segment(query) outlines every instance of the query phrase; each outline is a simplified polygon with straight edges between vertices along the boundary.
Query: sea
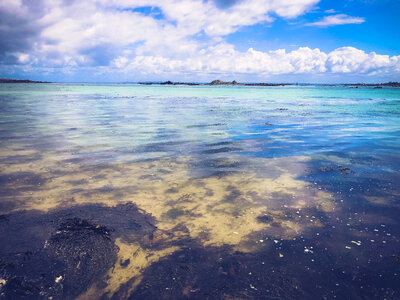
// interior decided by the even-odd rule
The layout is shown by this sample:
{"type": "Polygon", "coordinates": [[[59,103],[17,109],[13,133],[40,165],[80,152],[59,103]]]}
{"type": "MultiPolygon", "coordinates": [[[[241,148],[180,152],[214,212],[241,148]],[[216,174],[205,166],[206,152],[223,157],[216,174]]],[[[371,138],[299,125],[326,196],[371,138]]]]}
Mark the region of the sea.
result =
{"type": "Polygon", "coordinates": [[[244,86],[105,84],[15,84],[0,84],[0,299],[400,299],[400,88],[386,87],[329,85],[244,86]]]}

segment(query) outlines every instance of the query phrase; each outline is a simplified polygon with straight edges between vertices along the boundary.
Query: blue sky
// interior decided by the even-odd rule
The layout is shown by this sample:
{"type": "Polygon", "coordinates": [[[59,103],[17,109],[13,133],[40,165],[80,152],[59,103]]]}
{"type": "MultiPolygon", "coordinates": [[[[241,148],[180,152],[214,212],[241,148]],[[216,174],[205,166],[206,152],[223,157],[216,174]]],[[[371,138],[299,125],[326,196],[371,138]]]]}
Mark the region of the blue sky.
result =
{"type": "Polygon", "coordinates": [[[385,1],[373,3],[365,3],[357,1],[323,1],[318,4],[319,9],[299,17],[295,20],[289,21],[282,19],[277,19],[271,27],[269,24],[258,24],[242,28],[227,37],[228,42],[235,44],[243,50],[250,45],[257,49],[264,50],[280,48],[293,49],[298,48],[299,46],[315,48],[319,48],[323,51],[328,52],[340,47],[351,46],[361,49],[368,52],[374,51],[380,54],[393,55],[400,55],[400,33],[398,29],[400,26],[400,1],[385,1]],[[339,13],[345,13],[351,16],[361,16],[366,20],[361,24],[355,24],[331,26],[304,26],[304,24],[318,20],[329,14],[324,12],[329,9],[333,9],[339,13]]]}
{"type": "Polygon", "coordinates": [[[1,0],[0,5],[0,77],[73,82],[110,82],[171,80],[205,82],[216,78],[252,82],[301,82],[330,83],[400,81],[400,0],[355,0],[351,1],[285,0],[123,0],[56,1],[46,0],[1,0]]]}

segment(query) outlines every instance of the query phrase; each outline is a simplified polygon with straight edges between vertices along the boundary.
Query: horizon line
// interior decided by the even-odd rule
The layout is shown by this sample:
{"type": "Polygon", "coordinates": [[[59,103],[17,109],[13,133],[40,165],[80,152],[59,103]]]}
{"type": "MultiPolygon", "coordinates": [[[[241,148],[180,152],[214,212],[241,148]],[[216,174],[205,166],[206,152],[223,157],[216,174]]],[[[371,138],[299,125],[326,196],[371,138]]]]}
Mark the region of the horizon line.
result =
{"type": "Polygon", "coordinates": [[[237,82],[236,80],[228,81],[224,81],[217,79],[210,82],[192,81],[172,81],[168,80],[136,81],[54,81],[38,80],[26,79],[4,78],[0,78],[0,84],[1,83],[8,83],[6,82],[1,82],[3,80],[15,80],[15,82],[7,82],[10,83],[25,83],[23,81],[31,81],[26,83],[30,83],[59,84],[122,84],[155,85],[189,85],[193,84],[198,85],[210,85],[214,86],[225,85],[229,85],[246,86],[246,84],[256,84],[287,85],[377,85],[392,84],[396,84],[396,86],[400,86],[400,81],[383,81],[371,83],[363,82],[339,83],[341,82],[331,83],[324,83],[302,82],[249,82],[237,82]],[[221,84],[211,84],[215,80],[221,81],[221,84]]]}

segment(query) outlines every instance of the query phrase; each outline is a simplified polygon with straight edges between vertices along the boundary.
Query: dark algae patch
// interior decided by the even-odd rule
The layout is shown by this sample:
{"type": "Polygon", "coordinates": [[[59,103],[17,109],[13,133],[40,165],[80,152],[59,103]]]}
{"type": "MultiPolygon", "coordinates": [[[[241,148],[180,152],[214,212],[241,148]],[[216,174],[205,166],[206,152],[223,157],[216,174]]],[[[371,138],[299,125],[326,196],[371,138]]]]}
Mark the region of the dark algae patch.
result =
{"type": "MultiPolygon", "coordinates": [[[[116,259],[116,248],[110,238],[106,229],[77,218],[65,221],[47,240],[43,241],[43,248],[32,249],[26,248],[24,252],[7,253],[2,257],[1,276],[6,282],[2,289],[1,297],[5,299],[47,299],[51,297],[55,299],[73,299],[85,291],[90,285],[103,276],[114,263],[116,259]]],[[[23,233],[22,237],[27,238],[23,233]]]]}
{"type": "Polygon", "coordinates": [[[337,166],[335,167],[320,167],[320,170],[323,172],[339,172],[343,174],[350,175],[348,174],[353,174],[356,172],[354,171],[348,167],[337,166]]]}
{"type": "Polygon", "coordinates": [[[228,248],[216,248],[212,247],[202,248],[195,247],[182,249],[151,267],[145,272],[143,281],[129,298],[130,300],[137,299],[297,299],[305,294],[300,290],[296,281],[286,277],[279,269],[272,273],[259,260],[266,257],[254,256],[250,254],[236,253],[232,254],[228,248]]]}
{"type": "Polygon", "coordinates": [[[172,208],[166,212],[166,215],[168,218],[175,219],[186,214],[187,212],[183,209],[179,207],[175,208],[172,208]]]}
{"type": "MultiPolygon", "coordinates": [[[[0,299],[74,299],[94,284],[101,286],[107,272],[116,263],[118,248],[113,241],[118,237],[131,240],[139,240],[144,236],[151,235],[155,228],[150,217],[142,213],[132,203],[109,208],[99,205],[85,205],[43,213],[38,211],[23,211],[1,216],[0,225],[0,277],[2,281],[0,288],[0,299]]],[[[130,261],[125,261],[120,265],[128,265],[130,261]]]]}
{"type": "Polygon", "coordinates": [[[266,215],[260,215],[262,216],[258,216],[257,219],[259,222],[264,223],[269,223],[273,220],[272,219],[270,216],[266,215]]]}
{"type": "MultiPolygon", "coordinates": [[[[320,242],[307,238],[292,241],[274,240],[259,251],[252,253],[235,252],[229,247],[203,247],[194,243],[180,250],[152,265],[143,273],[143,279],[130,296],[129,300],[138,299],[398,299],[398,280],[390,276],[395,268],[388,268],[388,264],[398,263],[391,256],[386,256],[380,261],[373,259],[366,266],[350,252],[334,253],[338,251],[331,248],[327,251],[328,241],[333,237],[323,236],[320,242]]],[[[115,296],[111,299],[117,299],[123,294],[124,286],[115,296]]]]}

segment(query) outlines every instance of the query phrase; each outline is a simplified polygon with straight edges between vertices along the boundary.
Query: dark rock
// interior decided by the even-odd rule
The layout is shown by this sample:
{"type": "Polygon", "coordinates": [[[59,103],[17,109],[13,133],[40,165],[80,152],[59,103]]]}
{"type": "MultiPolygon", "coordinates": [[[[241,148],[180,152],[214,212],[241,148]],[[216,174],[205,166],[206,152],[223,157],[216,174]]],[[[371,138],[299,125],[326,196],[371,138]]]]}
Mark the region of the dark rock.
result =
{"type": "Polygon", "coordinates": [[[219,80],[214,80],[210,83],[208,84],[211,85],[242,85],[236,81],[235,80],[231,82],[227,82],[219,80]]]}
{"type": "Polygon", "coordinates": [[[227,82],[224,82],[220,80],[214,80],[209,84],[212,85],[216,85],[227,84],[227,82]]]}

